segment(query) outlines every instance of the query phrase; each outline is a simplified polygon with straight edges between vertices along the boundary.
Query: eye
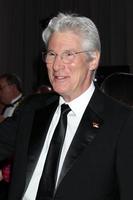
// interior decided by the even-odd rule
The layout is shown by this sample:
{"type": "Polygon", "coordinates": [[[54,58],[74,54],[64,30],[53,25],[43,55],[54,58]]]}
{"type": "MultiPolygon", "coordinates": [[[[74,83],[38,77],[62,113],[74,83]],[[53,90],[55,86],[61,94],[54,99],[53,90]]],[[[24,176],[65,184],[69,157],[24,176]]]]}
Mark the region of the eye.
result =
{"type": "Polygon", "coordinates": [[[65,51],[62,55],[62,56],[64,63],[71,63],[73,61],[74,57],[74,53],[73,52],[68,50],[69,51],[65,51]]]}
{"type": "Polygon", "coordinates": [[[73,52],[69,51],[68,51],[64,53],[67,54],[65,55],[69,57],[73,56],[73,52]]]}
{"type": "Polygon", "coordinates": [[[63,54],[64,59],[68,59],[66,60],[70,59],[69,60],[73,59],[74,55],[72,51],[65,51],[63,54]]]}
{"type": "Polygon", "coordinates": [[[47,56],[51,57],[55,57],[56,55],[54,52],[50,51],[48,51],[47,54],[47,56]]]}

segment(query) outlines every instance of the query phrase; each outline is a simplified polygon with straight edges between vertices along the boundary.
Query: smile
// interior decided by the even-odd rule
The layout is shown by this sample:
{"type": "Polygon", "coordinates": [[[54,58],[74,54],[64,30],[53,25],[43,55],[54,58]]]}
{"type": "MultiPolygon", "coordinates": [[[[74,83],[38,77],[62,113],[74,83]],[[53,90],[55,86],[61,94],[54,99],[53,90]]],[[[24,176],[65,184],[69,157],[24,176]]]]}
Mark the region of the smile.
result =
{"type": "Polygon", "coordinates": [[[55,76],[55,79],[62,80],[66,79],[68,77],[64,76],[55,76]]]}

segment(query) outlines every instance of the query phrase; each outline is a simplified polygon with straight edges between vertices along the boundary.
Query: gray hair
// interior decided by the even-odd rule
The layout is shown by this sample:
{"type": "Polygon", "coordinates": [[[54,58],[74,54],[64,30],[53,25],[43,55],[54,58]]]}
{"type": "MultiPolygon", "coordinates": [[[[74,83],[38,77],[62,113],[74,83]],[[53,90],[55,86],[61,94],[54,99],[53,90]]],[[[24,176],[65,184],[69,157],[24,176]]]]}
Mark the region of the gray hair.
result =
{"type": "Polygon", "coordinates": [[[87,51],[88,51],[91,56],[93,55],[93,52],[97,51],[101,52],[101,46],[99,34],[96,26],[95,25],[89,18],[81,16],[77,16],[76,14],[67,14],[59,13],[57,16],[52,18],[49,23],[45,30],[43,31],[42,36],[44,42],[47,48],[49,40],[53,32],[60,32],[71,31],[78,35],[82,37],[82,48],[87,51]]]}

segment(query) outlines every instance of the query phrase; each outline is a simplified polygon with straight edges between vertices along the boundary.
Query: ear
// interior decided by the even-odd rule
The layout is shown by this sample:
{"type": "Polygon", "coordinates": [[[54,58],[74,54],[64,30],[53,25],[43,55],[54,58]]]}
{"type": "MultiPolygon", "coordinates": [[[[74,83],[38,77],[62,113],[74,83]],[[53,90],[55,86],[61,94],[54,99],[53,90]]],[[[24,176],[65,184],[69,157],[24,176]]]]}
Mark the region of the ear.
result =
{"type": "Polygon", "coordinates": [[[91,60],[89,60],[88,67],[89,70],[92,71],[96,70],[98,68],[100,57],[100,52],[98,51],[97,51],[93,52],[93,54],[91,60]]]}

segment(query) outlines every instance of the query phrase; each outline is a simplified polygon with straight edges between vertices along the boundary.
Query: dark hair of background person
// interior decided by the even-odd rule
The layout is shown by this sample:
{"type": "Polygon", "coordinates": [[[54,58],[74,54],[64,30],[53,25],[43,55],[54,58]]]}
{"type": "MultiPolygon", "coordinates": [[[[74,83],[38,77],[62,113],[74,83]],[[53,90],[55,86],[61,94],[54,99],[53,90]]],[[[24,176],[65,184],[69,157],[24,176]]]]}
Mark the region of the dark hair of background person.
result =
{"type": "Polygon", "coordinates": [[[21,80],[16,74],[12,73],[5,73],[0,75],[0,79],[6,79],[7,83],[13,85],[11,84],[15,84],[18,90],[18,91],[22,93],[23,92],[22,85],[22,81],[21,80]]]}

